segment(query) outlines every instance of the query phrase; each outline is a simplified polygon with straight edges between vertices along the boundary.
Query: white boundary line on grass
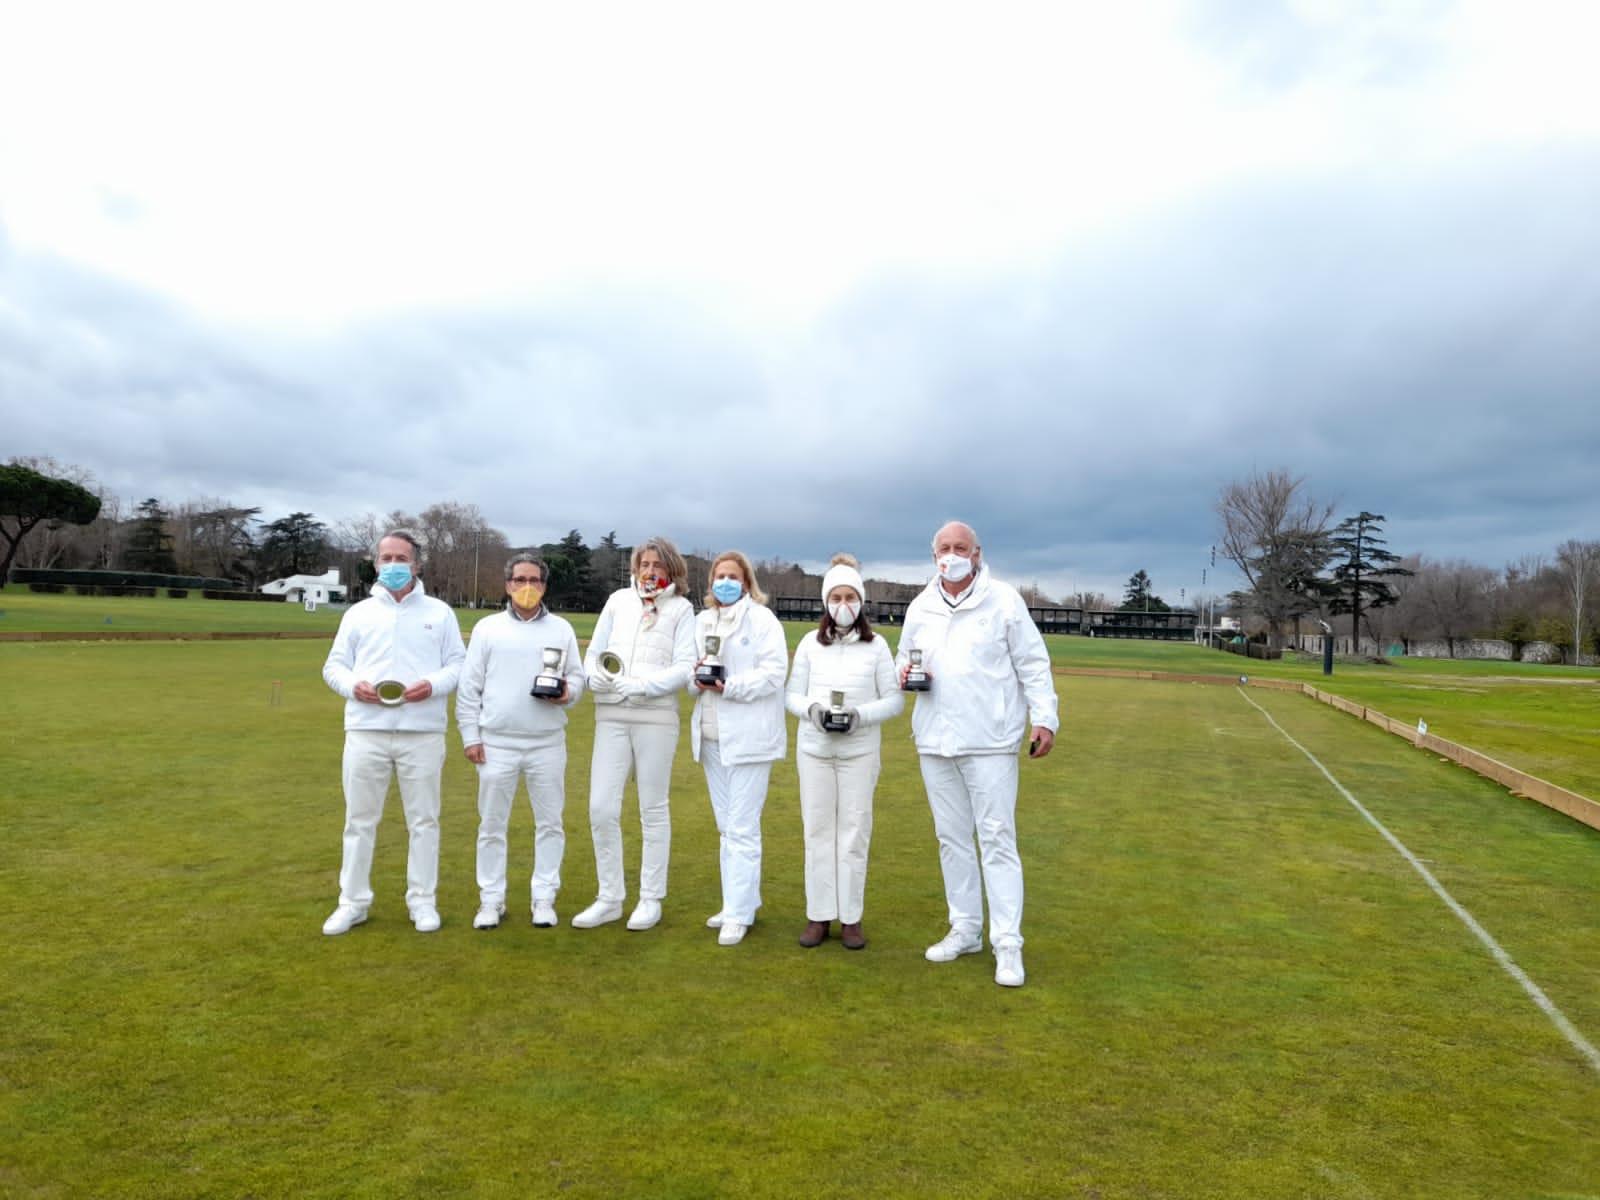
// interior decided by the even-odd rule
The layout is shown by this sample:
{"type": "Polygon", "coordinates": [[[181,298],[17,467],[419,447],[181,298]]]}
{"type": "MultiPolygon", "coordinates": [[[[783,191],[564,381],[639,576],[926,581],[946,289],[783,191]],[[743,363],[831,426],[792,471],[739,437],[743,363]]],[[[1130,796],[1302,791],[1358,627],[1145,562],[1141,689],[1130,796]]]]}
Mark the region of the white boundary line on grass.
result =
{"type": "Polygon", "coordinates": [[[1600,1051],[1579,1032],[1565,1015],[1468,911],[1453,898],[1421,861],[1339,782],[1315,756],[1288,733],[1270,714],[1241,688],[1236,688],[1240,695],[1266,719],[1286,740],[1303,754],[1360,814],[1406,861],[1422,878],[1429,887],[1484,946],[1495,960],[1520,986],[1596,1073],[1600,1073],[1600,1051]]]}

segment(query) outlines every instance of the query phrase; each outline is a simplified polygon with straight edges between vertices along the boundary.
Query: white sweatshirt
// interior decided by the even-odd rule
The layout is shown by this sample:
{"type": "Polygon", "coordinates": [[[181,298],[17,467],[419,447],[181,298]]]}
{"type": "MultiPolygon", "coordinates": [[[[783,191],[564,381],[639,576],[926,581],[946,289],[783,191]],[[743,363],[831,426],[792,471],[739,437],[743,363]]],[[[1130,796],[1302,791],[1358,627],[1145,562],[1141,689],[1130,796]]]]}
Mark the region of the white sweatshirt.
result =
{"type": "Polygon", "coordinates": [[[532,620],[522,620],[510,608],[482,620],[474,627],[461,675],[457,706],[457,719],[464,747],[483,743],[503,745],[553,739],[563,734],[568,721],[566,708],[583,694],[585,680],[577,641],[569,621],[544,609],[532,620]],[[560,671],[569,688],[565,704],[529,695],[535,678],[543,669],[543,651],[548,647],[564,652],[560,671]]]}
{"type": "Polygon", "coordinates": [[[937,577],[909,605],[897,652],[897,667],[909,662],[909,649],[920,649],[932,684],[929,691],[917,694],[912,724],[918,753],[948,757],[994,753],[1015,753],[1030,726],[1058,729],[1058,706],[1047,648],[1020,595],[1009,585],[992,578],[985,566],[954,608],[943,599],[937,577]]]}
{"type": "Polygon", "coordinates": [[[330,688],[346,698],[345,729],[394,732],[444,732],[448,718],[446,696],[456,688],[465,650],[456,616],[446,603],[427,595],[420,578],[399,602],[387,588],[376,586],[371,596],[345,611],[323,669],[323,676],[330,688]],[[429,699],[393,706],[357,701],[352,696],[357,682],[375,684],[392,678],[409,686],[426,678],[433,688],[429,699]]]}
{"type": "Polygon", "coordinates": [[[815,630],[806,634],[797,647],[787,686],[786,708],[799,719],[797,751],[821,758],[849,758],[880,752],[882,723],[901,713],[904,703],[887,640],[878,632],[870,642],[863,642],[852,632],[846,637],[835,637],[831,644],[823,646],[815,630]],[[859,711],[859,725],[849,733],[825,733],[816,729],[809,719],[809,707],[814,703],[829,708],[833,691],[844,692],[844,706],[859,711]]]}

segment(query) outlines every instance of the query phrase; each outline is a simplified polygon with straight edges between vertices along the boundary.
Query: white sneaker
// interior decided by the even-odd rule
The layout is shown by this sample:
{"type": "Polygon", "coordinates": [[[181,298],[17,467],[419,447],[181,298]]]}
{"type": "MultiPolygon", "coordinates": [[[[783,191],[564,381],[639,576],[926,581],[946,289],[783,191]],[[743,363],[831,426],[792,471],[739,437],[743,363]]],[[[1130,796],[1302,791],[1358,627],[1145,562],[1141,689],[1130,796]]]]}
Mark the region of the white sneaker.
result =
{"type": "Polygon", "coordinates": [[[707,918],[705,924],[707,928],[714,929],[721,929],[724,923],[724,918],[723,913],[719,912],[707,918]]]}
{"type": "Polygon", "coordinates": [[[503,904],[497,905],[486,904],[481,906],[473,921],[473,928],[479,930],[487,930],[497,928],[505,909],[503,904]]]}
{"type": "Polygon", "coordinates": [[[996,966],[995,981],[998,985],[1006,987],[1021,987],[1025,980],[1025,972],[1023,967],[1020,946],[1003,946],[995,949],[996,966]]]}
{"type": "Polygon", "coordinates": [[[418,933],[429,933],[437,931],[441,924],[439,914],[434,906],[419,906],[411,912],[412,923],[418,933]]]}
{"type": "Polygon", "coordinates": [[[659,923],[662,914],[661,901],[652,899],[641,899],[627,922],[627,929],[635,931],[642,931],[650,929],[659,923]]]}
{"type": "Polygon", "coordinates": [[[355,926],[367,922],[367,911],[351,905],[340,904],[326,920],[322,928],[323,934],[327,936],[342,935],[355,926]]]}
{"type": "Polygon", "coordinates": [[[733,921],[724,921],[720,928],[718,939],[719,944],[725,946],[736,945],[742,941],[747,931],[746,925],[733,921]]]}
{"type": "Polygon", "coordinates": [[[982,949],[982,934],[968,934],[952,928],[943,939],[926,949],[925,958],[931,962],[950,962],[963,955],[977,953],[982,949]]]}
{"type": "Polygon", "coordinates": [[[622,906],[620,902],[609,902],[598,899],[572,919],[570,924],[575,928],[592,928],[619,920],[622,916],[622,906]]]}
{"type": "MultiPolygon", "coordinates": [[[[535,901],[532,906],[531,923],[537,927],[555,927],[558,923],[558,916],[552,901],[535,901]]],[[[575,918],[574,924],[578,924],[575,918]]]]}

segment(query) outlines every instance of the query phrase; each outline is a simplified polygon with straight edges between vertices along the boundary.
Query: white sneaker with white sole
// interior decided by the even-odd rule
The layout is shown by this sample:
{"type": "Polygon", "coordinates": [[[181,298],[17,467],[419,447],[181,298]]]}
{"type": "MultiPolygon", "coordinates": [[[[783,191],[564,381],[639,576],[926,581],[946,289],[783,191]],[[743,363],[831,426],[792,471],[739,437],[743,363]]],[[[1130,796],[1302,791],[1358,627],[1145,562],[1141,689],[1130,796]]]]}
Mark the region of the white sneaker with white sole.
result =
{"type": "Polygon", "coordinates": [[[995,981],[998,985],[1008,987],[1021,987],[1025,981],[1025,972],[1023,967],[1020,946],[1003,946],[995,949],[996,966],[995,981]]]}
{"type": "Polygon", "coordinates": [[[661,920],[662,910],[660,901],[653,899],[641,899],[627,922],[627,929],[634,931],[643,931],[654,927],[661,920]]]}
{"type": "Polygon", "coordinates": [[[532,906],[531,917],[531,923],[537,927],[553,927],[557,925],[559,919],[553,901],[535,901],[532,906]]]}
{"type": "Polygon", "coordinates": [[[729,946],[738,944],[744,939],[748,926],[728,919],[722,923],[718,938],[719,945],[729,946]]]}
{"type": "Polygon", "coordinates": [[[325,921],[321,931],[328,936],[342,935],[355,926],[367,922],[367,911],[351,905],[340,904],[325,921]]]}
{"type": "Polygon", "coordinates": [[[436,907],[425,905],[412,910],[411,919],[416,931],[420,933],[429,933],[437,931],[442,924],[436,907]]]}
{"type": "Polygon", "coordinates": [[[941,963],[950,962],[963,955],[978,953],[982,948],[982,939],[981,934],[963,932],[952,928],[943,939],[926,949],[925,957],[928,961],[941,963]]]}
{"type": "Polygon", "coordinates": [[[497,928],[505,909],[503,904],[498,905],[486,904],[481,906],[473,920],[473,928],[479,930],[487,930],[497,928]]]}
{"type": "Polygon", "coordinates": [[[597,900],[573,918],[570,924],[575,928],[592,928],[620,920],[622,916],[622,905],[618,902],[610,902],[597,900]]]}

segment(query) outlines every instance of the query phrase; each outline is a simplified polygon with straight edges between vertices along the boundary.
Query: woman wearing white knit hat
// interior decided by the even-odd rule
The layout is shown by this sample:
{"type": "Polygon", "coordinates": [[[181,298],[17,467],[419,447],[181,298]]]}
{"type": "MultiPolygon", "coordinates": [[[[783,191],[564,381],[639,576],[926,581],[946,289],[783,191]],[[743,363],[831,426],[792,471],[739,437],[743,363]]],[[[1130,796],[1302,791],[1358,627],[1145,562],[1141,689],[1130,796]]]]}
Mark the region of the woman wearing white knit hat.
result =
{"type": "Polygon", "coordinates": [[[686,563],[672,542],[658,535],[636,546],[631,557],[632,584],[614,593],[606,603],[591,638],[585,662],[588,684],[595,697],[595,730],[590,782],[590,824],[594,843],[598,889],[596,901],[571,920],[574,928],[590,928],[620,920],[626,895],[620,817],[628,775],[635,772],[643,842],[637,906],[626,924],[631,931],[649,930],[659,922],[667,885],[670,838],[669,786],[679,731],[679,693],[688,681],[695,658],[693,606],[686,597],[686,563]]]}
{"type": "Polygon", "coordinates": [[[797,762],[804,833],[807,924],[799,940],[803,947],[815,947],[828,937],[832,921],[839,920],[842,943],[851,950],[866,946],[861,927],[874,788],[881,768],[880,725],[901,712],[904,704],[887,640],[873,632],[865,614],[866,589],[854,557],[836,554],[821,584],[825,611],[817,630],[805,634],[796,651],[786,694],[786,709],[801,719],[797,741],[797,762]]]}

